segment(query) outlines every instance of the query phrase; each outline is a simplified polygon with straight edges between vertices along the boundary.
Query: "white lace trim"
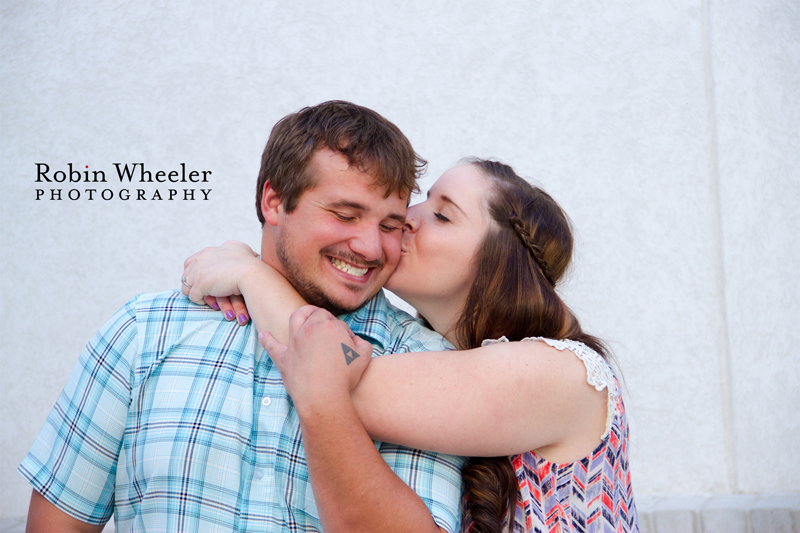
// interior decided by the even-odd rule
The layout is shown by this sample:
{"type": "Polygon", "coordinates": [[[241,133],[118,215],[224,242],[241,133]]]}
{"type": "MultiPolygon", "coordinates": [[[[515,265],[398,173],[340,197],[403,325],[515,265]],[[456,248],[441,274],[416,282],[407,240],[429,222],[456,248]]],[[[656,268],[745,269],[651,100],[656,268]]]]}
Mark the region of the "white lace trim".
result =
{"type": "MultiPolygon", "coordinates": [[[[600,354],[581,342],[569,339],[557,340],[541,337],[527,337],[521,341],[541,341],[558,350],[568,350],[574,353],[585,365],[587,372],[587,382],[598,391],[608,390],[607,418],[604,432],[600,439],[605,439],[609,433],[616,411],[616,405],[620,393],[618,388],[615,384],[615,379],[610,367],[600,354]]],[[[511,342],[504,336],[498,339],[487,339],[482,342],[482,346],[505,342],[511,342]]]]}

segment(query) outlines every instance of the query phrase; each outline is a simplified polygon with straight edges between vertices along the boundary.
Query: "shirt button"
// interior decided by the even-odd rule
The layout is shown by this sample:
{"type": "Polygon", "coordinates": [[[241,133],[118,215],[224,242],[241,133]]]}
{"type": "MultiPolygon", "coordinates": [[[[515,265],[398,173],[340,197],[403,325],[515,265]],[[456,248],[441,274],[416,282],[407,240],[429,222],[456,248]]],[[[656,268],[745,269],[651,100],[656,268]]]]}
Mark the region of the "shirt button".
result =
{"type": "Polygon", "coordinates": [[[268,396],[263,398],[262,398],[261,402],[262,406],[267,407],[271,404],[271,400],[268,396]]]}
{"type": "Polygon", "coordinates": [[[265,474],[265,470],[260,468],[259,468],[254,471],[254,478],[257,479],[261,479],[263,478],[265,474]]]}

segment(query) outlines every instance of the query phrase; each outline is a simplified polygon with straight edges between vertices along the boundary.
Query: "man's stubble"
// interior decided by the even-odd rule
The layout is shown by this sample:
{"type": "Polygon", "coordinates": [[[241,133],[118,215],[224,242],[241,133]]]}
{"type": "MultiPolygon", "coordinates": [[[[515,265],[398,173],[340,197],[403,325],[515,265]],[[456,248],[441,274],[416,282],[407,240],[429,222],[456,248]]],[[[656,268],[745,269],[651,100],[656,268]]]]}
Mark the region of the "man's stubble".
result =
{"type": "MultiPolygon", "coordinates": [[[[347,306],[340,302],[335,301],[320,285],[319,281],[313,279],[298,265],[292,260],[291,255],[287,250],[286,243],[287,239],[285,235],[279,231],[276,240],[275,251],[284,271],[283,274],[308,304],[323,308],[327,310],[336,316],[349,313],[361,307],[374,295],[370,295],[362,302],[355,306],[347,306]]],[[[321,249],[320,254],[324,256],[326,251],[321,249]]]]}

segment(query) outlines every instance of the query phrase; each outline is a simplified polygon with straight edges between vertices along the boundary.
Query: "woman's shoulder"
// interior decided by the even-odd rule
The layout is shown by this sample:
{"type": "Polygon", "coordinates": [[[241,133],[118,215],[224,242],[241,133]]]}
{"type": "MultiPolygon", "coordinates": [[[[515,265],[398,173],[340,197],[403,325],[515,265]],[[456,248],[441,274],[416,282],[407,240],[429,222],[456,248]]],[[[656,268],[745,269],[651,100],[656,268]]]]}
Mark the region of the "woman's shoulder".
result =
{"type": "MultiPolygon", "coordinates": [[[[543,337],[527,337],[515,342],[520,343],[538,341],[560,351],[569,351],[576,355],[583,362],[587,369],[587,381],[599,391],[614,385],[615,381],[614,375],[608,362],[596,351],[580,341],[569,339],[554,339],[543,337]]],[[[482,347],[504,343],[514,344],[503,336],[498,339],[487,339],[482,342],[482,347]]]]}
{"type": "Polygon", "coordinates": [[[521,345],[527,342],[541,342],[555,350],[571,352],[582,362],[586,370],[586,382],[597,391],[607,390],[607,416],[604,433],[601,438],[607,437],[616,416],[620,415],[618,402],[620,398],[620,389],[611,367],[607,361],[595,350],[580,341],[569,339],[554,339],[543,337],[530,337],[524,338],[519,341],[510,341],[504,336],[497,339],[488,339],[483,341],[482,346],[488,346],[508,343],[509,348],[515,344],[521,345]]]}

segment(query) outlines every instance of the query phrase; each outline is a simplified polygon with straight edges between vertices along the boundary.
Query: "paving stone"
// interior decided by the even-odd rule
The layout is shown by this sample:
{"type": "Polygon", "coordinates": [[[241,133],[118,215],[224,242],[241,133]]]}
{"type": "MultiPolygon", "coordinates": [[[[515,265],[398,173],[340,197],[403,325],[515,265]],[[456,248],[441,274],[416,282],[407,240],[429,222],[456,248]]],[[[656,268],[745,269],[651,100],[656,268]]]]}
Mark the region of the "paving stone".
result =
{"type": "Polygon", "coordinates": [[[772,495],[764,495],[749,511],[752,533],[798,533],[799,522],[792,516],[800,514],[800,494],[776,494],[772,495]]]}
{"type": "Polygon", "coordinates": [[[710,498],[704,505],[701,513],[702,533],[748,533],[747,511],[759,501],[759,497],[747,495],[718,495],[710,498]]]}
{"type": "Polygon", "coordinates": [[[658,510],[653,512],[652,516],[655,533],[701,533],[698,516],[695,512],[685,509],[673,509],[671,510],[658,510]]]}
{"type": "Polygon", "coordinates": [[[750,510],[751,533],[793,533],[792,513],[790,509],[784,508],[760,508],[750,510]]]}
{"type": "Polygon", "coordinates": [[[705,510],[701,512],[702,533],[748,533],[747,524],[747,513],[740,509],[715,509],[711,510],[705,510]]]}
{"type": "Polygon", "coordinates": [[[638,514],[640,533],[657,533],[653,524],[652,523],[652,513],[648,511],[649,512],[641,512],[638,514]]]}
{"type": "Polygon", "coordinates": [[[704,496],[651,496],[637,499],[640,529],[644,533],[800,533],[800,492],[789,494],[772,494],[750,495],[743,494],[704,496]]]}

